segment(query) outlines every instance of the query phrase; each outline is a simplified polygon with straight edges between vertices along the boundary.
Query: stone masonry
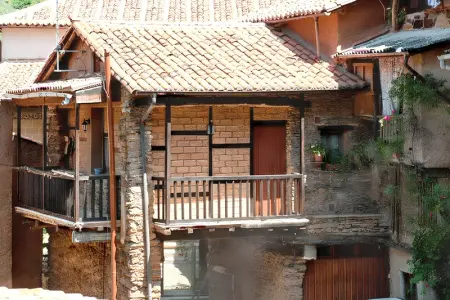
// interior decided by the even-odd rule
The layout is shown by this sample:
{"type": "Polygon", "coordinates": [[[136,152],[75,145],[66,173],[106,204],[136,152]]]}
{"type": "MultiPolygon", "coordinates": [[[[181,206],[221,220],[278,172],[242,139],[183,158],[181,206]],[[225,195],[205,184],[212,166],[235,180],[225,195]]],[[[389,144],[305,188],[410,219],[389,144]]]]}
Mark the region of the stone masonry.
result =
{"type": "MultiPolygon", "coordinates": [[[[118,246],[118,264],[117,268],[118,288],[118,299],[145,299],[147,294],[147,282],[145,264],[143,220],[142,216],[143,212],[142,203],[142,177],[139,126],[141,118],[146,108],[140,108],[135,107],[122,113],[119,132],[121,158],[122,192],[124,196],[126,216],[125,222],[126,230],[125,243],[118,246]]],[[[161,244],[156,238],[154,231],[151,232],[151,249],[152,285],[153,289],[151,295],[152,299],[160,299],[160,282],[161,275],[160,266],[162,251],[161,244]]],[[[145,130],[147,146],[150,150],[151,141],[150,126],[146,126],[145,130]]],[[[150,151],[147,151],[147,172],[151,178],[151,160],[150,151]]],[[[123,89],[122,101],[126,102],[130,99],[130,95],[123,89]]],[[[150,202],[150,215],[152,215],[152,206],[150,202]]]]}
{"type": "Polygon", "coordinates": [[[12,213],[12,178],[13,152],[12,129],[12,118],[13,110],[12,105],[8,102],[2,101],[0,104],[0,118],[1,122],[0,129],[0,152],[0,220],[0,255],[1,259],[0,270],[0,286],[3,286],[12,287],[12,213]]]}
{"type": "Polygon", "coordinates": [[[208,273],[210,298],[217,300],[286,300],[302,299],[303,291],[303,278],[306,271],[306,262],[292,251],[288,253],[275,250],[269,250],[272,242],[268,240],[252,240],[240,238],[231,239],[210,240],[208,259],[208,273]]]}

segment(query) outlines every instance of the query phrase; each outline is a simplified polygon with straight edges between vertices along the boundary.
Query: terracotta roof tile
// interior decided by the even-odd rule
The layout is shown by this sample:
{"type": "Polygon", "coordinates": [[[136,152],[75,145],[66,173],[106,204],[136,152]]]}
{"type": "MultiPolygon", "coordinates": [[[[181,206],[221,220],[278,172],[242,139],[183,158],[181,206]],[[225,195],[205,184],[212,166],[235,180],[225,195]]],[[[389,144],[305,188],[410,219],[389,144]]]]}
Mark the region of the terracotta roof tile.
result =
{"type": "Polygon", "coordinates": [[[30,85],[34,81],[44,65],[44,61],[5,61],[0,64],[0,100],[7,90],[15,89],[30,85]]]}
{"type": "Polygon", "coordinates": [[[288,36],[262,24],[217,24],[193,25],[167,24],[147,25],[116,23],[96,23],[74,22],[74,29],[91,47],[102,58],[105,49],[111,52],[113,75],[132,92],[247,92],[280,91],[333,90],[341,89],[360,88],[364,86],[365,82],[344,70],[338,71],[335,66],[325,62],[317,62],[311,58],[315,55],[304,47],[300,47],[288,36]]]}
{"type": "Polygon", "coordinates": [[[103,82],[103,79],[101,75],[93,74],[81,77],[64,80],[49,81],[42,83],[35,83],[26,85],[19,88],[12,88],[6,91],[9,94],[23,94],[28,93],[48,91],[61,92],[74,92],[78,90],[91,88],[101,86],[103,82]]]}
{"type": "Polygon", "coordinates": [[[266,1],[266,7],[254,10],[242,18],[243,21],[258,22],[263,22],[278,21],[286,19],[304,16],[324,13],[333,11],[347,4],[355,2],[357,0],[278,0],[274,1],[266,1]]]}
{"type": "MultiPolygon", "coordinates": [[[[68,27],[71,23],[69,17],[74,20],[95,21],[170,22],[216,22],[239,21],[270,21],[331,11],[356,0],[107,0],[59,0],[59,6],[60,25],[68,27]]],[[[56,22],[56,6],[54,0],[48,0],[21,10],[0,16],[0,26],[4,27],[11,26],[54,26],[56,22]]]]}

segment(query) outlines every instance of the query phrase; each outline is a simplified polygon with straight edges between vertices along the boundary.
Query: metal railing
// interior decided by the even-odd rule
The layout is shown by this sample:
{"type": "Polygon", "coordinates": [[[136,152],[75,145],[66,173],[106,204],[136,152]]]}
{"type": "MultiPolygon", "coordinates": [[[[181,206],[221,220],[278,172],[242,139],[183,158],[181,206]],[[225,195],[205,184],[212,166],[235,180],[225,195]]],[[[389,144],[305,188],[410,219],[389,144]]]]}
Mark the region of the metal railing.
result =
{"type": "Polygon", "coordinates": [[[298,215],[303,214],[304,208],[304,193],[302,193],[304,176],[300,174],[292,175],[267,175],[233,176],[185,177],[170,178],[167,182],[163,177],[153,177],[154,217],[155,221],[169,223],[192,222],[200,220],[209,220],[213,221],[222,220],[251,219],[259,219],[298,215]]]}

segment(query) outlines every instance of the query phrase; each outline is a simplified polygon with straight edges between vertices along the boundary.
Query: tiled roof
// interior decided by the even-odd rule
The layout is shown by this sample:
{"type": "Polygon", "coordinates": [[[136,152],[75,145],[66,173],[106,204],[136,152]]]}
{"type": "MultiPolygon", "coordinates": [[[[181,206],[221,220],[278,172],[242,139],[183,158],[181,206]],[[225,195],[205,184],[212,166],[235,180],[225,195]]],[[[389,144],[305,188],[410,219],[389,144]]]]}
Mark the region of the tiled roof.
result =
{"type": "Polygon", "coordinates": [[[244,21],[257,22],[263,22],[278,21],[287,19],[330,12],[348,4],[355,2],[357,0],[278,0],[273,2],[269,7],[257,9],[251,12],[243,18],[244,21]]]}
{"type": "Polygon", "coordinates": [[[11,89],[6,92],[9,94],[21,94],[39,92],[49,91],[68,92],[74,92],[82,89],[86,89],[101,86],[103,82],[103,79],[101,75],[97,75],[88,75],[83,77],[64,80],[49,81],[41,83],[35,83],[15,89],[11,89]]]}
{"type": "MultiPolygon", "coordinates": [[[[98,0],[59,0],[59,6],[60,26],[70,26],[69,16],[72,20],[97,21],[122,21],[127,22],[131,21],[148,22],[190,22],[194,23],[205,22],[224,22],[232,20],[257,21],[270,21],[331,11],[356,0],[110,0],[106,1],[98,0]]],[[[15,12],[0,16],[0,26],[54,26],[56,22],[56,6],[54,0],[47,0],[43,2],[15,12]]]]}
{"type": "Polygon", "coordinates": [[[390,53],[401,52],[418,51],[424,48],[441,43],[450,41],[450,28],[432,28],[430,29],[424,29],[398,32],[386,34],[372,40],[362,43],[351,48],[338,53],[334,56],[342,56],[358,54],[379,53],[390,53]]]}
{"type": "MultiPolygon", "coordinates": [[[[292,39],[284,33],[261,24],[227,24],[183,25],[169,24],[147,25],[111,23],[94,23],[74,22],[74,31],[96,52],[99,57],[103,57],[105,48],[111,55],[111,66],[113,75],[131,92],[249,92],[282,91],[335,90],[341,89],[360,88],[366,85],[364,81],[352,74],[327,62],[317,62],[315,54],[292,39]]],[[[46,64],[54,65],[54,54],[46,64]]]]}
{"type": "Polygon", "coordinates": [[[1,63],[0,64],[0,101],[4,96],[5,92],[8,90],[20,88],[32,84],[41,70],[44,65],[44,61],[6,61],[1,63]]]}
{"type": "Polygon", "coordinates": [[[53,291],[45,290],[41,288],[29,289],[9,289],[5,287],[0,287],[0,300],[6,299],[17,300],[45,300],[43,299],[50,300],[94,300],[97,298],[91,297],[84,297],[80,294],[70,293],[65,293],[62,291],[53,291]]]}

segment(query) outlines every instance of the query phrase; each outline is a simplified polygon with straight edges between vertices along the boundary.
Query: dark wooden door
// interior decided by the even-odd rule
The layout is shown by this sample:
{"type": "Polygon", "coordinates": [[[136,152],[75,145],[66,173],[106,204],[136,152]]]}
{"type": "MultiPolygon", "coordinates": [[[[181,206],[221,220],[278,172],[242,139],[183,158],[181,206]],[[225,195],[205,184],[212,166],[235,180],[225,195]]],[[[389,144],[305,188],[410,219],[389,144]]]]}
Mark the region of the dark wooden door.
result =
{"type": "MultiPolygon", "coordinates": [[[[259,125],[253,127],[253,175],[277,175],[286,174],[286,125],[282,123],[279,125],[259,125]]],[[[267,216],[272,215],[279,212],[281,208],[280,198],[274,196],[273,181],[271,183],[272,187],[270,193],[268,191],[267,181],[260,182],[257,182],[256,193],[256,215],[267,216]],[[260,185],[262,185],[262,195],[260,192],[260,185]],[[276,206],[278,208],[278,212],[274,211],[276,206]],[[275,201],[279,202],[275,205],[275,201]]],[[[278,189],[276,194],[280,196],[280,183],[277,182],[278,189]]]]}
{"type": "Polygon", "coordinates": [[[304,282],[304,300],[363,300],[375,298],[383,298],[389,296],[388,276],[388,268],[384,257],[356,257],[352,258],[323,258],[308,262],[304,282]]]}

